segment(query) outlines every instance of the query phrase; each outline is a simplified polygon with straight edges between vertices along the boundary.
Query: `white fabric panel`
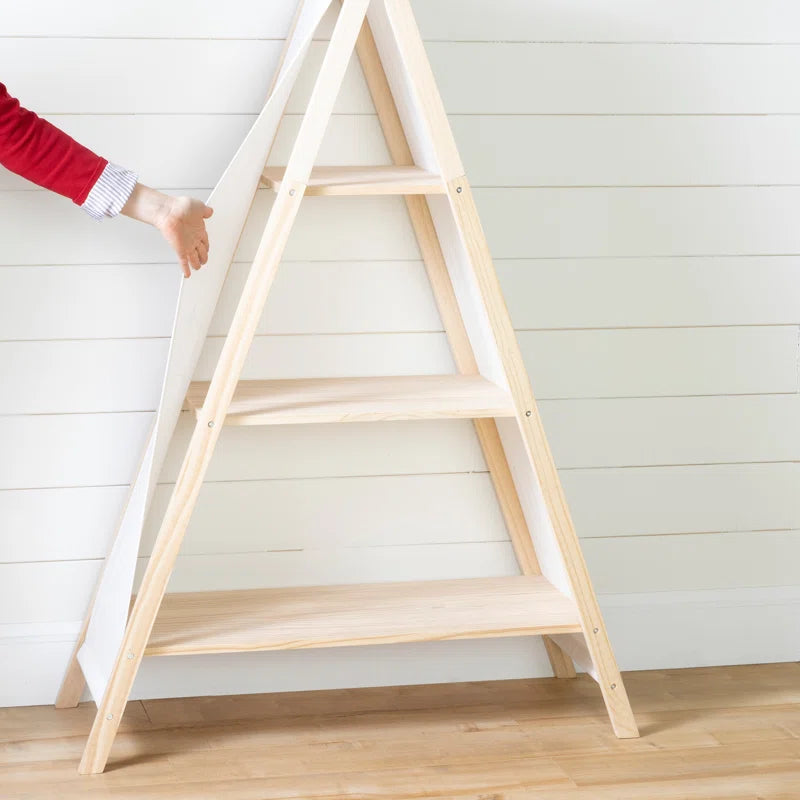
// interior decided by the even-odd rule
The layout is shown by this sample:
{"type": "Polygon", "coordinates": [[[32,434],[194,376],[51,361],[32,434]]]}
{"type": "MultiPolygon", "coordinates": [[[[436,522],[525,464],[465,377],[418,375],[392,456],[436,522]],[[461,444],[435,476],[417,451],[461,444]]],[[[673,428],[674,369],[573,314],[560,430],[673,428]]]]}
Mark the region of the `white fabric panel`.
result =
{"type": "Polygon", "coordinates": [[[208,204],[217,211],[207,224],[209,237],[214,244],[208,264],[189,279],[182,282],[160,402],[153,431],[99,585],[93,612],[79,660],[93,698],[99,703],[105,692],[124,634],[140,539],[147,511],[188,387],[193,375],[223,285],[283,112],[315,30],[330,4],[330,0],[307,0],[301,12],[278,79],[260,115],[209,198],[208,204]]]}

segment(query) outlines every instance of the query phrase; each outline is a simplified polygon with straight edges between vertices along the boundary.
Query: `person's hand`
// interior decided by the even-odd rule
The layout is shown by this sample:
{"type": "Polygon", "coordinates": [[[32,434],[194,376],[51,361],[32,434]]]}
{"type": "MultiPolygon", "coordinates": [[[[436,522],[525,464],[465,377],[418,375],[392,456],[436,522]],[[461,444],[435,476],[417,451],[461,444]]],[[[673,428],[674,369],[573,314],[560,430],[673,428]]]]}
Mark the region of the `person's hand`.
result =
{"type": "Polygon", "coordinates": [[[213,214],[213,210],[200,201],[189,197],[171,198],[156,226],[177,255],[185,277],[191,276],[190,268],[197,270],[208,261],[209,243],[204,221],[213,214]]]}
{"type": "Polygon", "coordinates": [[[213,210],[200,201],[189,197],[173,197],[138,183],[120,213],[152,225],[157,228],[175,252],[185,277],[189,278],[192,269],[198,269],[208,261],[209,243],[204,220],[212,216],[213,210]]]}

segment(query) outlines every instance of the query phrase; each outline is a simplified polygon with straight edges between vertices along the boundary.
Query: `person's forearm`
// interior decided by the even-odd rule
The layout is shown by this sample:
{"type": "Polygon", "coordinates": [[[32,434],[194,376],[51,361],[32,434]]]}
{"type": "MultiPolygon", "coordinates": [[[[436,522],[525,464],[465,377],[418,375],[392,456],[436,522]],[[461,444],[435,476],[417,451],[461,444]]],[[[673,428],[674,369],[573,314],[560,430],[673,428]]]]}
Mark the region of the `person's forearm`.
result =
{"type": "Polygon", "coordinates": [[[126,204],[122,208],[120,212],[124,215],[159,228],[171,210],[174,198],[150,187],[137,182],[126,204]]]}

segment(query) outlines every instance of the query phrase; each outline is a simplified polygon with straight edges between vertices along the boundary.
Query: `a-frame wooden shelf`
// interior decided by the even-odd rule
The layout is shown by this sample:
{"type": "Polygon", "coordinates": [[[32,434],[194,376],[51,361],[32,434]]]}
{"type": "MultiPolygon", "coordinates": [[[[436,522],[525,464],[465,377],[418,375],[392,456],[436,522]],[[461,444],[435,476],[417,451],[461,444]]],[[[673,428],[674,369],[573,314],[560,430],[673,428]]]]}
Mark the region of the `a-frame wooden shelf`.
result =
{"type": "MultiPolygon", "coordinates": [[[[480,375],[446,375],[260,380],[239,381],[225,419],[225,425],[256,425],[393,420],[502,417],[512,417],[515,412],[510,394],[480,375]]],[[[201,413],[209,388],[209,382],[193,382],[186,397],[186,405],[197,413],[201,413]]]]}
{"type": "Polygon", "coordinates": [[[488,578],[306,587],[171,594],[165,595],[144,654],[148,656],[181,655],[309,648],[580,632],[580,619],[575,603],[540,576],[519,576],[510,578],[488,578]]]}
{"type": "Polygon", "coordinates": [[[79,769],[83,773],[103,772],[143,657],[540,634],[556,678],[574,678],[576,665],[596,679],[616,735],[627,738],[639,735],[569,511],[473,197],[409,0],[296,0],[299,8],[266,104],[208,201],[216,210],[208,221],[212,246],[209,263],[181,287],[159,410],[112,547],[56,703],[61,707],[76,706],[87,683],[98,709],[79,769]],[[448,418],[471,420],[522,575],[442,581],[169,594],[165,593],[219,439],[226,426],[448,418]],[[240,381],[246,360],[305,196],[402,195],[458,374],[240,381]],[[393,165],[386,166],[314,166],[352,54],[359,59],[393,165]],[[225,281],[259,185],[276,193],[210,383],[192,383],[225,281]],[[332,4],[340,8],[286,167],[264,167],[315,32],[332,4]],[[132,608],[130,604],[141,537],[148,509],[182,408],[195,412],[194,426],[132,608]]]}
{"type": "MultiPolygon", "coordinates": [[[[306,196],[335,195],[345,196],[372,195],[392,195],[443,194],[447,191],[442,177],[415,166],[319,166],[312,169],[305,192],[306,196]]],[[[263,184],[274,191],[278,192],[283,182],[286,168],[278,166],[265,168],[262,177],[263,184]]]]}

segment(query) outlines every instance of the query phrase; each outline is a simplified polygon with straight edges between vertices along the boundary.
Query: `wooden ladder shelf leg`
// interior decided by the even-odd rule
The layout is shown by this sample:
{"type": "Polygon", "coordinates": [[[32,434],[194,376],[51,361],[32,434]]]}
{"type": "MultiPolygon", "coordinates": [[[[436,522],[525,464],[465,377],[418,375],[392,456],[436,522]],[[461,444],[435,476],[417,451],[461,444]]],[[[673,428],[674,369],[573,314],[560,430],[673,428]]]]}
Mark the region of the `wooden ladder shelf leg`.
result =
{"type": "Polygon", "coordinates": [[[405,132],[419,138],[410,148],[437,162],[446,180],[447,198],[429,196],[428,201],[462,315],[468,326],[467,332],[477,352],[481,372],[507,384],[515,405],[516,425],[502,419],[500,430],[506,457],[522,462],[517,468],[511,464],[518,493],[522,497],[533,539],[549,557],[542,566],[545,576],[575,599],[581,619],[582,635],[554,636],[548,648],[557,674],[570,674],[569,659],[577,660],[599,683],[614,730],[619,737],[637,737],[638,731],[588,573],[542,424],[473,198],[410,5],[409,0],[384,0],[384,4],[372,7],[370,19],[380,54],[383,50],[398,67],[392,94],[406,98],[405,113],[417,121],[403,120],[405,132]],[[546,518],[544,526],[540,516],[544,510],[546,518]]]}
{"type": "Polygon", "coordinates": [[[203,411],[199,416],[135,602],[110,682],[97,713],[79,769],[83,775],[103,771],[181,544],[224,422],[231,400],[305,191],[306,184],[370,0],[347,0],[341,11],[291,157],[287,174],[270,214],[208,392],[203,411]]]}

